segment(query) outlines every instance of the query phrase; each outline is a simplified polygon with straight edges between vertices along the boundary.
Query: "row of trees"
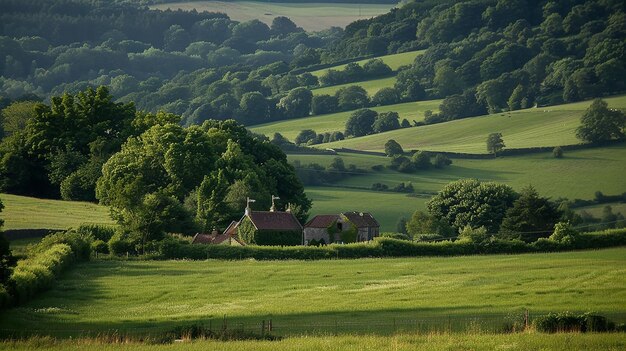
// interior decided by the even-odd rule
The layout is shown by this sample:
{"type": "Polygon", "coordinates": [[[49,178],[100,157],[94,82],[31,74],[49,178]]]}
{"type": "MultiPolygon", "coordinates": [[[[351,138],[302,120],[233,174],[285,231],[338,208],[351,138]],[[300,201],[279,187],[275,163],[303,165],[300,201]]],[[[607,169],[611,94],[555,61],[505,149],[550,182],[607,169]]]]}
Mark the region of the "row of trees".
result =
{"type": "Polygon", "coordinates": [[[319,78],[319,81],[322,86],[330,86],[374,79],[392,75],[392,69],[380,59],[373,59],[366,62],[362,66],[357,63],[352,62],[347,64],[341,70],[329,69],[322,74],[319,78]]]}

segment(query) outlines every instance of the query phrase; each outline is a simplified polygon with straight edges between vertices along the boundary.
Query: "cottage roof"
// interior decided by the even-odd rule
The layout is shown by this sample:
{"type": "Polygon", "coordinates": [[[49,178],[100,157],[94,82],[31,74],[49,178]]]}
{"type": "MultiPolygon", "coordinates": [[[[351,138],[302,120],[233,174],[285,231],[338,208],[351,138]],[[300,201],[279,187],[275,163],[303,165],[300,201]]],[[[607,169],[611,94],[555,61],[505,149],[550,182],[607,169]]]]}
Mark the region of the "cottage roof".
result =
{"type": "Polygon", "coordinates": [[[356,212],[345,212],[341,214],[344,216],[352,223],[358,228],[371,227],[379,227],[380,225],[376,220],[370,213],[356,212]]]}
{"type": "Polygon", "coordinates": [[[229,234],[227,235],[233,236],[237,234],[237,229],[239,224],[240,223],[236,221],[232,221],[229,225],[224,231],[224,234],[229,234]]]}
{"type": "Polygon", "coordinates": [[[192,244],[209,244],[213,242],[213,236],[208,234],[202,234],[198,233],[193,237],[192,244]]]}
{"type": "Polygon", "coordinates": [[[339,215],[317,215],[307,222],[304,227],[307,228],[326,228],[330,226],[332,224],[339,219],[339,215]]]}
{"type": "Polygon", "coordinates": [[[293,214],[289,212],[254,211],[252,211],[247,215],[258,230],[274,230],[301,231],[302,227],[301,225],[293,214]]]}

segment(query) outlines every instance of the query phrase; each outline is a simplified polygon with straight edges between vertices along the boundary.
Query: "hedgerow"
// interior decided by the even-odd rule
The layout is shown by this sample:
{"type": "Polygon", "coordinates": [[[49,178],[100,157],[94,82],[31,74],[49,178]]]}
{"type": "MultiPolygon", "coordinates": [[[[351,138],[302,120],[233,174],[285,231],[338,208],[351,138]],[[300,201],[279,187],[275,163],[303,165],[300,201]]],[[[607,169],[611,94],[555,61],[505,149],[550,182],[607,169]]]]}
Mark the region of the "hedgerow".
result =
{"type": "Polygon", "coordinates": [[[151,244],[151,251],[155,253],[157,258],[166,259],[216,259],[233,260],[242,259],[275,260],[294,259],[309,260],[337,258],[398,257],[434,256],[451,256],[485,254],[508,254],[542,252],[555,252],[573,250],[610,247],[626,245],[626,229],[603,232],[579,234],[574,242],[559,242],[543,238],[533,243],[528,244],[518,240],[508,240],[494,239],[479,243],[468,241],[444,241],[431,243],[425,242],[414,242],[389,238],[378,238],[372,242],[341,245],[335,244],[323,246],[262,246],[194,245],[171,238],[151,244]]]}

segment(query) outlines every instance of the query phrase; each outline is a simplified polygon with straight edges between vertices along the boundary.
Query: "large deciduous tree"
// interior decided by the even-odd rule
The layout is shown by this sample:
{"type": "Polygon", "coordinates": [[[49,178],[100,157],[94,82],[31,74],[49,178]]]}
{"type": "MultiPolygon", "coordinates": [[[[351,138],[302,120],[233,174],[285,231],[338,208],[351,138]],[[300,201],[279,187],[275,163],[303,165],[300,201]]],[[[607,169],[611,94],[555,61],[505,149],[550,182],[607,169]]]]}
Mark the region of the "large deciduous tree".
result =
{"type": "Polygon", "coordinates": [[[354,112],[349,118],[346,122],[345,128],[345,134],[348,136],[353,136],[357,137],[367,135],[373,133],[373,125],[378,115],[377,112],[369,109],[361,109],[354,112]]]}
{"type": "Polygon", "coordinates": [[[446,185],[426,204],[431,215],[438,219],[443,219],[457,230],[469,226],[473,228],[486,227],[489,233],[497,233],[508,209],[518,197],[517,193],[507,185],[490,182],[481,182],[475,179],[463,179],[446,185]]]}
{"type": "Polygon", "coordinates": [[[595,99],[581,118],[581,126],[577,129],[576,134],[578,138],[586,142],[600,142],[609,141],[615,139],[621,139],[625,137],[626,115],[621,111],[613,109],[609,109],[608,105],[603,99],[595,99]]]}
{"type": "Polygon", "coordinates": [[[160,238],[164,232],[176,232],[191,233],[198,228],[209,232],[213,227],[221,228],[241,216],[246,196],[256,197],[258,209],[269,204],[271,194],[279,196],[283,204],[292,203],[301,207],[303,219],[311,204],[307,198],[292,166],[287,163],[286,156],[274,144],[254,138],[243,126],[231,120],[218,122],[209,120],[202,125],[184,128],[176,124],[156,125],[135,138],[130,138],[118,153],[114,154],[103,166],[102,175],[97,184],[96,194],[102,203],[110,206],[121,223],[130,229],[144,241],[160,238]]]}

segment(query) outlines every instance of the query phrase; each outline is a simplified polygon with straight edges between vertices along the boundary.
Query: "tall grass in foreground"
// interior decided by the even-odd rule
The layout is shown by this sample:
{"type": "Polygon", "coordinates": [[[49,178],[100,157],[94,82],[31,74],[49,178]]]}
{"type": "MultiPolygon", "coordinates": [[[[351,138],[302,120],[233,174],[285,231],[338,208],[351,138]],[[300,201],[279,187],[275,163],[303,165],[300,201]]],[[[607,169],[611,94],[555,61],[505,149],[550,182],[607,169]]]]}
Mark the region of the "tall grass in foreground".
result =
{"type": "Polygon", "coordinates": [[[278,341],[234,341],[230,342],[210,341],[200,341],[153,345],[142,343],[110,343],[110,340],[86,339],[60,341],[50,338],[34,338],[23,341],[0,343],[0,349],[31,350],[65,350],[69,351],[80,350],[88,351],[95,350],[132,350],[136,351],[153,350],[221,350],[225,351],[236,350],[253,350],[257,351],[290,350],[316,351],[329,350],[413,350],[417,351],[444,350],[450,351],[459,350],[542,350],[546,351],[599,350],[623,350],[626,346],[626,334],[579,334],[573,333],[555,334],[520,333],[516,334],[435,334],[419,335],[405,334],[389,336],[348,336],[304,337],[288,338],[278,341]]]}

